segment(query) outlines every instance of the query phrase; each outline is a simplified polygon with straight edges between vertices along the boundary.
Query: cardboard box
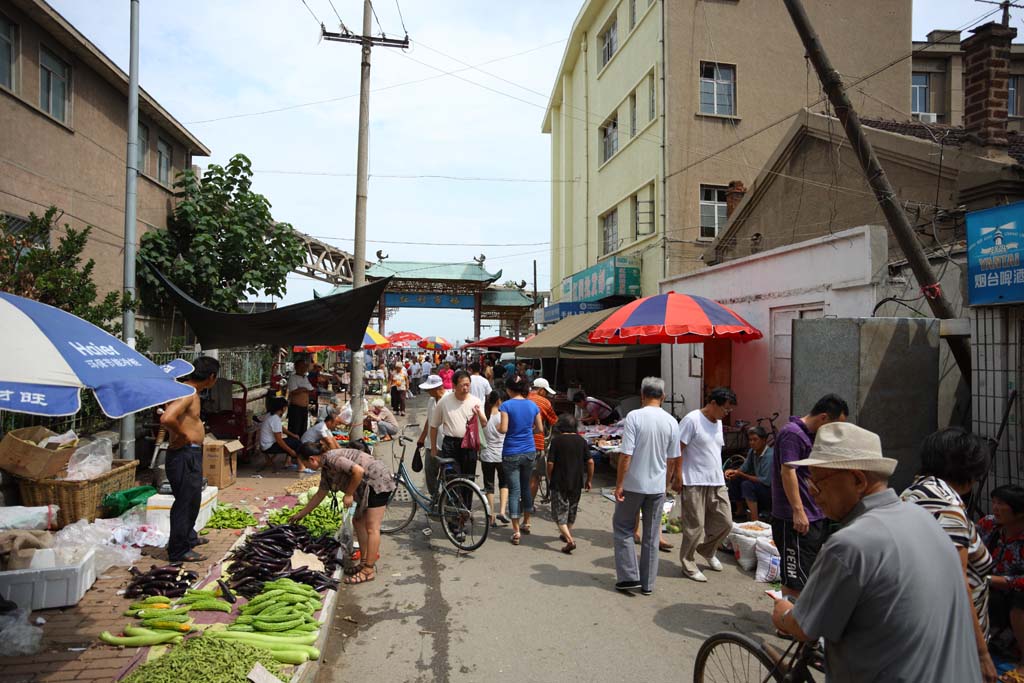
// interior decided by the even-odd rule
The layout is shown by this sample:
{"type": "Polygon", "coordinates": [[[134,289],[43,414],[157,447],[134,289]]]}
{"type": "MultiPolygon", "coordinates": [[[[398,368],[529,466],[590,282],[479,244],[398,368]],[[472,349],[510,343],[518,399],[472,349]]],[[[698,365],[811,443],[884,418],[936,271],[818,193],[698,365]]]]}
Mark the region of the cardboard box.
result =
{"type": "Polygon", "coordinates": [[[203,449],[203,472],[208,481],[209,485],[222,489],[228,487],[236,481],[237,457],[244,447],[240,441],[236,440],[226,441],[208,437],[204,440],[203,449]]]}
{"type": "Polygon", "coordinates": [[[35,445],[50,436],[56,436],[56,433],[44,427],[37,426],[12,430],[6,433],[0,444],[0,469],[22,478],[36,480],[65,475],[69,461],[78,444],[70,444],[59,448],[55,445],[44,449],[35,445]]]}

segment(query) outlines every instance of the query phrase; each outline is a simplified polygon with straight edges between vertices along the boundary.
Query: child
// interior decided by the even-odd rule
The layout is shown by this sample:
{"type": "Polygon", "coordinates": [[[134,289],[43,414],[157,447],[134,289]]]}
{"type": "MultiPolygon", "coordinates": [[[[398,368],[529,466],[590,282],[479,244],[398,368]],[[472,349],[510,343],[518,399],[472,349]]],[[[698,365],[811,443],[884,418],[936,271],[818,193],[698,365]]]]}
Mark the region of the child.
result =
{"type": "Polygon", "coordinates": [[[560,550],[569,555],[577,547],[572,535],[572,528],[575,522],[582,488],[590,492],[594,471],[594,464],[586,440],[577,433],[577,420],[570,414],[561,414],[556,423],[547,458],[547,469],[552,513],[561,533],[561,539],[567,544],[560,550]]]}

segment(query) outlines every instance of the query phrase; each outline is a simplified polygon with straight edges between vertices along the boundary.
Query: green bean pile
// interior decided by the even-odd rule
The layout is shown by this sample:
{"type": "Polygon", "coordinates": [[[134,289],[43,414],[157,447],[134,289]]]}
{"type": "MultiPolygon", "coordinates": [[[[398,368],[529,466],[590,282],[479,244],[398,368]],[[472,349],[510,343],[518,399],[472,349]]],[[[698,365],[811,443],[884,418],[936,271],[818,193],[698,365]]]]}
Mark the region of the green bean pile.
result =
{"type": "Polygon", "coordinates": [[[258,525],[255,517],[247,510],[236,508],[230,505],[223,504],[217,506],[209,521],[207,522],[206,527],[216,529],[240,529],[258,525]]]}
{"type": "Polygon", "coordinates": [[[260,662],[266,669],[283,681],[287,681],[289,677],[280,673],[280,667],[269,650],[252,646],[242,642],[222,640],[203,636],[190,638],[182,645],[173,648],[166,654],[150,662],[142,664],[120,683],[243,683],[248,683],[247,676],[256,662],[260,662]]]}

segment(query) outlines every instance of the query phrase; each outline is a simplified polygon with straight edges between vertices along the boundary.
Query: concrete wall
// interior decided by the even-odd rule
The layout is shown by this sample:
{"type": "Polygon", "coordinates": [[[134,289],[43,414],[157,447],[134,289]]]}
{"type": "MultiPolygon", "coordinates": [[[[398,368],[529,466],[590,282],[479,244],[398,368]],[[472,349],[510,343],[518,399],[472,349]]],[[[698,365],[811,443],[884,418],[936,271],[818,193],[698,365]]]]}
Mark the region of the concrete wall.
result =
{"type": "MultiPolygon", "coordinates": [[[[711,241],[699,238],[699,191],[702,184],[725,186],[732,180],[743,180],[748,188],[785,134],[797,111],[819,99],[819,80],[804,60],[804,50],[782,2],[666,2],[666,21],[667,201],[670,274],[687,272],[699,268],[702,249],[711,241]],[[702,60],[736,65],[736,117],[716,117],[699,114],[699,70],[702,60]]],[[[804,5],[835,66],[849,81],[906,55],[911,43],[911,0],[810,0],[804,5]]],[[[898,119],[897,110],[910,111],[910,60],[904,60],[850,90],[854,105],[860,114],[898,119]]],[[[807,169],[809,178],[828,178],[828,167],[807,169]]],[[[847,225],[856,225],[874,221],[868,217],[847,225]]],[[[823,104],[812,108],[821,112],[823,104]]]]}
{"type": "MultiPolygon", "coordinates": [[[[780,321],[787,311],[820,311],[821,316],[843,318],[870,315],[886,273],[888,242],[884,227],[864,226],[714,266],[663,281],[660,289],[708,297],[730,307],[764,334],[764,339],[744,344],[733,344],[731,387],[736,391],[740,403],[733,418],[748,420],[777,411],[784,416],[800,406],[790,406],[790,379],[772,371],[773,346],[787,343],[779,334],[789,331],[772,327],[773,310],[780,321]]],[[[702,406],[700,362],[692,360],[693,355],[703,359],[703,345],[677,345],[673,351],[674,369],[668,347],[662,348],[663,377],[675,385],[670,390],[684,399],[686,405],[677,412],[702,406]]]]}
{"type": "MultiPolygon", "coordinates": [[[[64,45],[7,0],[0,0],[0,11],[18,26],[18,52],[14,90],[0,87],[0,212],[26,218],[30,212],[41,214],[53,204],[65,213],[59,222],[78,229],[91,224],[95,229],[83,255],[96,261],[94,278],[101,292],[122,288],[127,97],[64,45]],[[71,65],[70,103],[66,122],[57,121],[39,108],[39,46],[44,45],[71,65]]],[[[171,190],[157,182],[157,140],[160,136],[172,145],[172,177],[192,162],[188,148],[159,119],[143,115],[139,120],[149,128],[149,145],[145,171],[138,183],[138,237],[150,229],[164,229],[173,200],[171,190]]],[[[50,237],[56,242],[59,232],[50,237]]]]}
{"type": "Polygon", "coordinates": [[[565,277],[595,264],[599,258],[609,255],[637,255],[643,262],[643,294],[653,294],[663,273],[659,237],[661,230],[662,108],[660,64],[661,3],[651,0],[636,0],[636,25],[630,29],[629,0],[594,0],[584,4],[569,41],[543,128],[551,134],[552,211],[551,285],[553,302],[560,296],[559,282],[565,277]],[[600,127],[615,114],[618,118],[618,152],[602,162],[600,127]],[[600,36],[614,19],[617,25],[618,49],[607,64],[602,65],[600,36]],[[601,217],[618,209],[618,242],[611,251],[604,249],[601,217]],[[641,235],[634,229],[636,210],[634,195],[640,201],[641,235]],[[636,98],[636,131],[631,135],[631,103],[636,98]],[[653,118],[648,104],[653,87],[656,105],[653,118]]]}

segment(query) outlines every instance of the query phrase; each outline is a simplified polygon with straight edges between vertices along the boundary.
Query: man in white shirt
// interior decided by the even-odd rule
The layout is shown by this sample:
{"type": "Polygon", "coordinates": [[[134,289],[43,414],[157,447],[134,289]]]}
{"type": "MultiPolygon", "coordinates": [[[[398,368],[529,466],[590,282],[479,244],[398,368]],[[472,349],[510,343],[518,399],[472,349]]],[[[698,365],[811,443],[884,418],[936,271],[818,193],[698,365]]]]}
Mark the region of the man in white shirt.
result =
{"type": "Polygon", "coordinates": [[[288,427],[290,432],[301,435],[306,431],[309,425],[309,405],[313,387],[306,376],[308,369],[308,361],[303,358],[295,362],[295,371],[289,378],[287,384],[288,410],[288,427]]]}
{"type": "MultiPolygon", "coordinates": [[[[421,364],[421,376],[423,379],[424,383],[426,383],[431,375],[433,370],[433,366],[429,354],[425,356],[421,364]]],[[[422,385],[418,388],[423,389],[422,385]]]]}
{"type": "Polygon", "coordinates": [[[722,421],[735,408],[736,396],[730,388],[719,387],[712,390],[705,407],[690,412],[680,421],[677,436],[681,449],[681,458],[676,461],[672,478],[672,489],[680,494],[683,525],[680,555],[683,576],[699,582],[706,582],[707,578],[697,567],[695,560],[698,553],[705,558],[711,570],[722,571],[722,564],[715,555],[717,548],[732,529],[731,507],[722,467],[722,451],[724,444],[722,421]]]}
{"type": "Polygon", "coordinates": [[[658,546],[660,539],[660,525],[669,471],[668,463],[680,457],[676,439],[677,426],[673,417],[661,407],[665,396],[665,381],[657,377],[643,378],[641,386],[642,407],[629,413],[625,421],[615,489],[616,506],[613,518],[613,540],[617,578],[616,589],[623,591],[638,589],[647,596],[652,592],[658,569],[658,546]],[[639,568],[637,562],[634,532],[638,512],[642,514],[643,531],[639,568]]]}
{"type": "Polygon", "coordinates": [[[475,361],[469,365],[471,385],[470,383],[470,393],[480,401],[481,405],[485,404],[488,396],[492,390],[490,383],[480,374],[481,367],[479,362],[475,361]]]}
{"type": "MultiPolygon", "coordinates": [[[[426,392],[429,397],[422,431],[417,443],[418,447],[424,447],[431,428],[431,420],[437,402],[448,392],[444,389],[442,379],[437,375],[429,375],[419,387],[422,391],[426,392]]],[[[428,489],[432,497],[437,494],[437,476],[438,466],[435,459],[440,456],[444,435],[444,429],[442,424],[438,429],[435,437],[426,448],[424,477],[425,477],[428,489]]],[[[429,364],[427,360],[423,364],[429,364]]]]}
{"type": "Polygon", "coordinates": [[[453,374],[453,390],[439,400],[433,410],[430,418],[431,434],[435,439],[442,427],[445,435],[441,443],[441,451],[444,458],[454,458],[461,475],[473,480],[476,476],[477,454],[476,450],[462,447],[462,442],[466,434],[470,421],[477,421],[476,428],[480,427],[479,420],[483,412],[483,403],[470,393],[470,376],[465,370],[459,370],[453,374]]]}
{"type": "Polygon", "coordinates": [[[300,441],[302,444],[309,443],[319,443],[324,451],[340,448],[333,434],[332,430],[340,424],[339,412],[333,407],[326,407],[323,419],[315,424],[302,434],[300,441]]]}
{"type": "Polygon", "coordinates": [[[410,367],[410,374],[411,380],[409,388],[411,394],[414,396],[418,395],[419,388],[418,387],[422,380],[422,366],[420,361],[417,356],[413,361],[410,367]]]}
{"type": "Polygon", "coordinates": [[[267,412],[260,424],[259,437],[260,448],[273,466],[273,455],[284,453],[296,462],[288,468],[293,469],[298,467],[298,460],[297,451],[300,446],[300,441],[298,436],[283,426],[281,417],[288,405],[287,400],[280,397],[270,399],[267,412]]]}

